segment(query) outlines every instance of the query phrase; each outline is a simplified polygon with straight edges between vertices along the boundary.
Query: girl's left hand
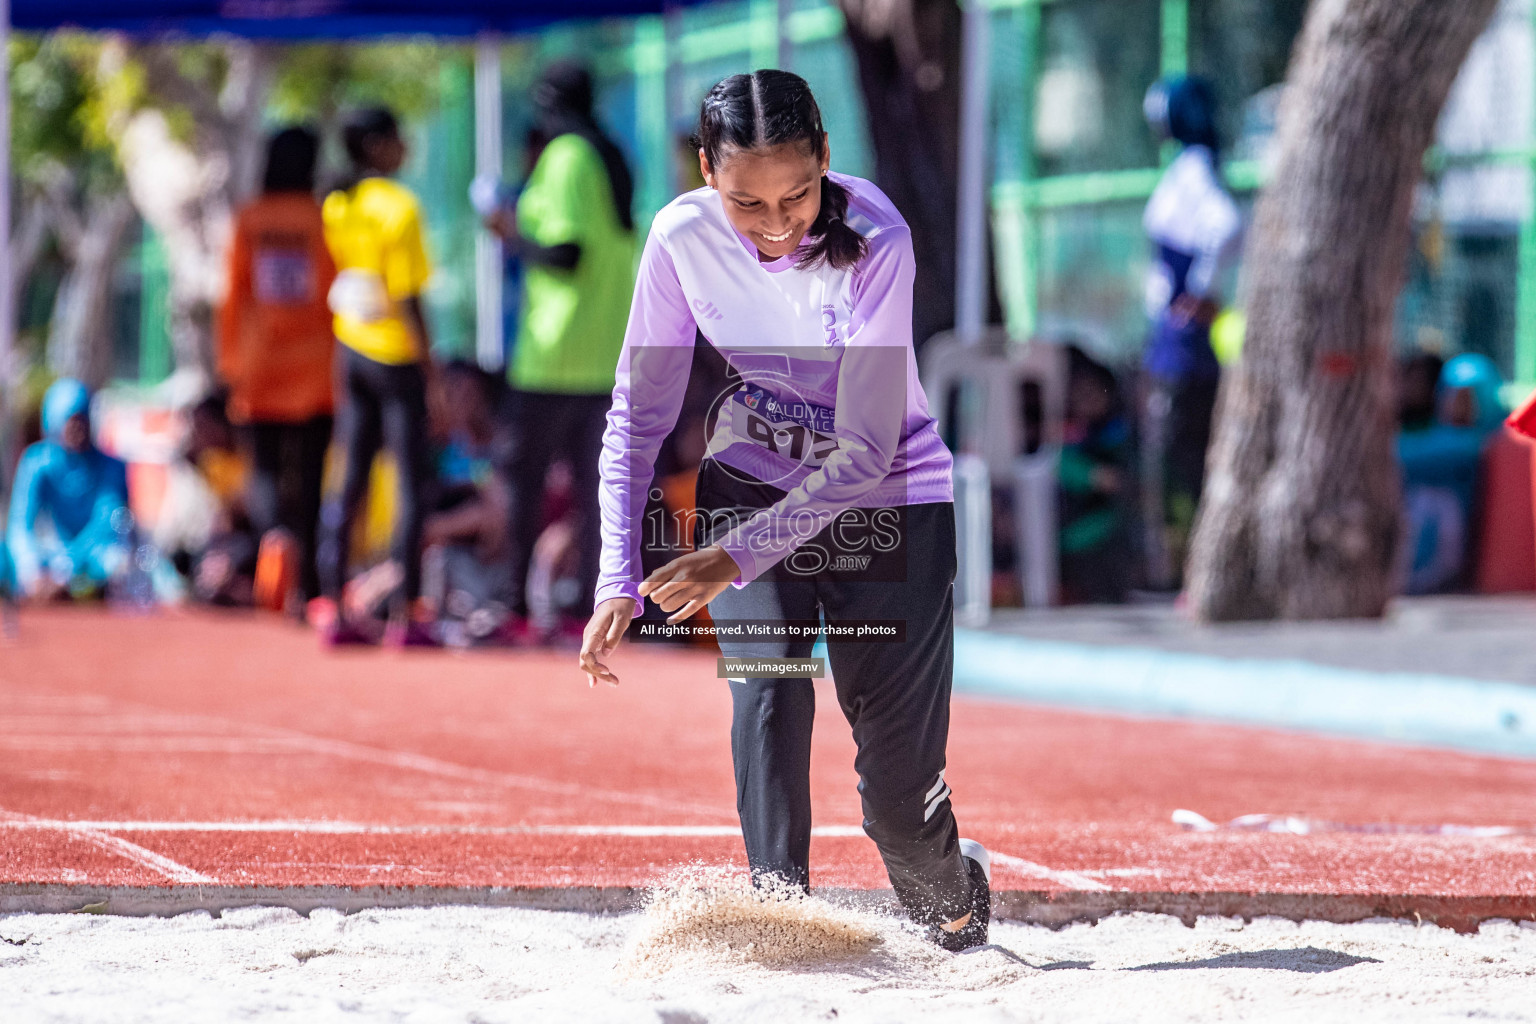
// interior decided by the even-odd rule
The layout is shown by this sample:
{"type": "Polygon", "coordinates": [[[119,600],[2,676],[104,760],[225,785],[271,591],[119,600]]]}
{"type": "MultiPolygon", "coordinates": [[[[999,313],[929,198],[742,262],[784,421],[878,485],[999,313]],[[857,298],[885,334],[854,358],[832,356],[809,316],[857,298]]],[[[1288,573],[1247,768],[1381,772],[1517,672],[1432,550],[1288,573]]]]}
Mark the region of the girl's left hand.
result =
{"type": "Polygon", "coordinates": [[[679,557],[654,571],[640,584],[639,593],[655,602],[665,612],[676,612],[667,619],[668,624],[674,624],[692,616],[725,590],[741,572],[731,556],[716,544],[711,546],[679,557]]]}

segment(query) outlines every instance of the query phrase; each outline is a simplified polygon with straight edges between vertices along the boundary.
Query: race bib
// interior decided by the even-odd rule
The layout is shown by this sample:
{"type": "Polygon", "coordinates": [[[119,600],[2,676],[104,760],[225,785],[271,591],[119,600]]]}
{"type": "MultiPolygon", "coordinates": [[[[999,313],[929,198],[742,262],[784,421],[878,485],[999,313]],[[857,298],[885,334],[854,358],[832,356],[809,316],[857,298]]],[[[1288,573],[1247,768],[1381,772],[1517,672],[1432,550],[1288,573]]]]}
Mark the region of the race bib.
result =
{"type": "Polygon", "coordinates": [[[732,404],[732,433],[737,437],[751,442],[796,462],[818,468],[838,446],[834,430],[834,410],[800,401],[783,401],[760,388],[746,387],[734,394],[732,404]]]}
{"type": "Polygon", "coordinates": [[[308,253],[302,250],[277,248],[263,248],[256,251],[254,262],[254,289],[257,300],[265,304],[282,305],[299,305],[310,301],[314,293],[314,281],[313,262],[308,253]]]}

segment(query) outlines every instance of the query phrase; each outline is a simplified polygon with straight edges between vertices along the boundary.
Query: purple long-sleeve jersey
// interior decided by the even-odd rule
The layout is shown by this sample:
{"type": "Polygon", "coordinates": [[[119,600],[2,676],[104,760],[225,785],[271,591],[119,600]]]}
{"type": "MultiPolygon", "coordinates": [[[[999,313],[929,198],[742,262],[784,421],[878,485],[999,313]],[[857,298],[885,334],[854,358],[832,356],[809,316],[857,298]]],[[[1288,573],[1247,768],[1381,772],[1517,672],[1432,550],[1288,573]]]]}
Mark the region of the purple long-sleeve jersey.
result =
{"type": "Polygon", "coordinates": [[[602,561],[595,601],[626,596],[640,603],[642,521],[658,448],[677,421],[689,375],[696,327],[741,376],[744,385],[722,404],[706,449],[707,457],[787,492],[780,501],[739,524],[718,541],[740,569],[735,585],[743,586],[803,544],[845,510],[952,500],[952,459],[936,428],[918,377],[912,335],[914,261],[909,228],[885,195],[868,180],[833,174],[851,194],[845,222],[868,240],[868,255],[851,270],[796,268],[791,257],[761,263],[755,246],[731,226],[713,189],[701,189],[682,195],[657,214],[643,251],[601,454],[602,561]]]}

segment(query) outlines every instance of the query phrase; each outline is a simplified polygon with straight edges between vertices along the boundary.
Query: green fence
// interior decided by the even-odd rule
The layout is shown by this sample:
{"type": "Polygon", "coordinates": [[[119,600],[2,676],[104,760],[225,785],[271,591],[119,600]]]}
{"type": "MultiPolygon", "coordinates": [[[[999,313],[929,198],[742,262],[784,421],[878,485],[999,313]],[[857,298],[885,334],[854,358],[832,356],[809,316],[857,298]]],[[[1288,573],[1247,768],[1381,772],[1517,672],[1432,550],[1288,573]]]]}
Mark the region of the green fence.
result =
{"type": "MultiPolygon", "coordinates": [[[[1208,76],[1216,85],[1228,151],[1223,173],[1246,206],[1265,177],[1261,157],[1270,138],[1289,53],[1305,14],[1306,0],[989,0],[993,13],[993,110],[995,153],[992,211],[997,250],[997,281],[1010,327],[1020,337],[1038,332],[1072,334],[1113,361],[1130,362],[1140,347],[1144,324],[1140,298],[1146,255],[1138,218],[1169,152],[1157,152],[1141,121],[1141,96],[1156,76],[1187,71],[1208,76]]],[[[1441,124],[1441,145],[1429,157],[1415,220],[1415,239],[1397,319],[1398,346],[1486,353],[1512,378],[1536,381],[1536,218],[1532,214],[1536,158],[1532,127],[1536,101],[1531,54],[1536,31],[1536,3],[1506,0],[1471,58],[1441,124]]],[[[1227,282],[1227,296],[1241,296],[1240,282],[1227,282]]]]}

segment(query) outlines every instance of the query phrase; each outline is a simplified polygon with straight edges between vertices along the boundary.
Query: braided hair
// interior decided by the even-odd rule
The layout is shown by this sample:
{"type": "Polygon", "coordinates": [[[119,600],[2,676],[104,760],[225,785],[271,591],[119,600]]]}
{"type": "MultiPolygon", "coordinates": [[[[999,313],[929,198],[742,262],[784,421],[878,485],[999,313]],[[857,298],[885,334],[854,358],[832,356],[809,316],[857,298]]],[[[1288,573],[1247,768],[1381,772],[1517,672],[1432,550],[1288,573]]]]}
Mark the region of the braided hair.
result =
{"type": "MultiPolygon", "coordinates": [[[[825,156],[825,136],[820,110],[806,81],[793,73],[767,68],[753,73],[732,75],[713,86],[702,103],[696,140],[712,167],[718,167],[727,151],[763,149],[789,143],[799,143],[819,159],[825,156]]],[[[846,223],[849,191],[826,175],[821,178],[820,209],[793,258],[797,268],[812,269],[825,263],[840,271],[855,266],[867,253],[868,241],[846,223]]]]}

